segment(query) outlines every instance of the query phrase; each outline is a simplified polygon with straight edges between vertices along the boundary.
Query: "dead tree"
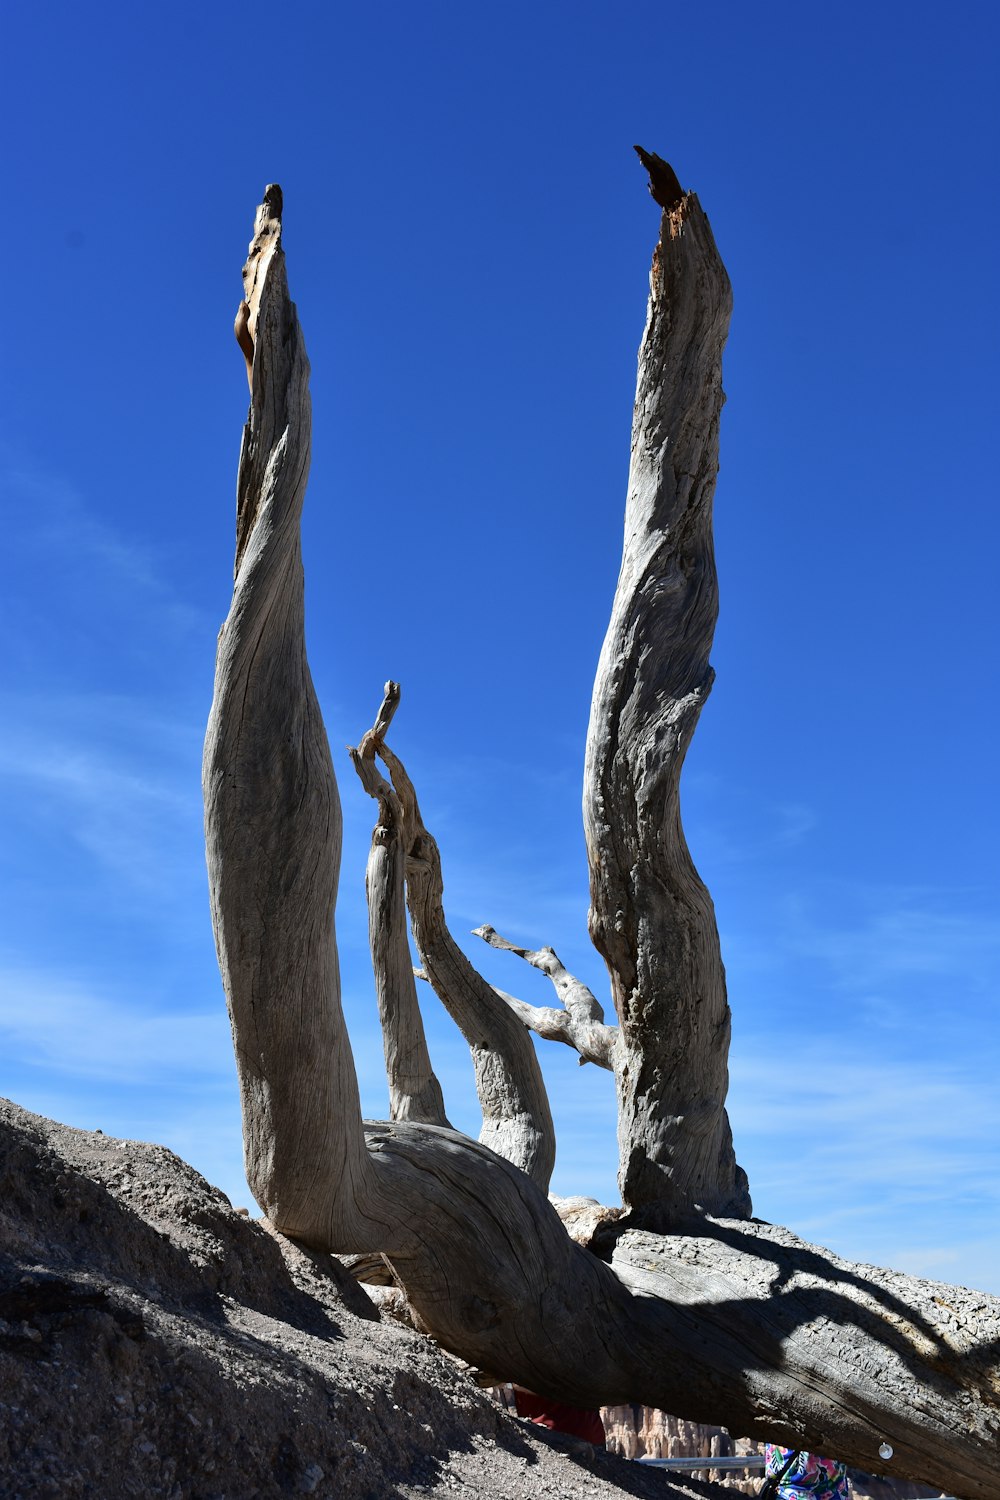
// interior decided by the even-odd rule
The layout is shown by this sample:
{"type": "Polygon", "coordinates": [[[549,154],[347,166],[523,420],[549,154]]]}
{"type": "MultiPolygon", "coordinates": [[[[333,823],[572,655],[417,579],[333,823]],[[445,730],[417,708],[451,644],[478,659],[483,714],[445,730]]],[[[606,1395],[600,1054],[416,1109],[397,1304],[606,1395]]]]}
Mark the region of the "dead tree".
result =
{"type": "Polygon", "coordinates": [[[549,949],[532,952],[480,931],[550,976],[557,1004],[535,1008],[490,987],[454,940],[445,920],[440,856],[402,762],[386,741],[399,695],[394,683],[352,759],[365,789],[379,805],[367,877],[371,938],[392,1103],[390,1122],[364,1122],[341,1006],[334,920],[342,830],[337,785],[305,654],[299,525],[310,458],[309,366],[284,267],[280,190],[269,186],[257,215],[237,329],[252,389],[239,466],[235,592],[221,635],[203,772],[213,925],[231,1019],[241,1089],[248,1182],[277,1229],[322,1251],[384,1255],[420,1327],[478,1368],[579,1405],[640,1403],[936,1484],[961,1497],[1000,1494],[1000,1300],[844,1260],[751,1217],[745,1177],[735,1161],[725,1107],[729,1013],[713,908],[684,843],[677,796],[682,760],[712,680],[709,655],[718,600],[710,531],[730,287],[704,212],[661,159],[639,152],[662,212],[639,368],[622,567],[593,697],[583,796],[592,890],[591,934],[607,963],[617,1025],[549,949]],[[621,1210],[548,1201],[554,1132],[529,1028],[615,1072],[620,1108],[621,1210]],[[407,947],[406,912],[424,973],[469,1041],[484,1120],[479,1143],[449,1128],[428,1058],[407,947]]]}

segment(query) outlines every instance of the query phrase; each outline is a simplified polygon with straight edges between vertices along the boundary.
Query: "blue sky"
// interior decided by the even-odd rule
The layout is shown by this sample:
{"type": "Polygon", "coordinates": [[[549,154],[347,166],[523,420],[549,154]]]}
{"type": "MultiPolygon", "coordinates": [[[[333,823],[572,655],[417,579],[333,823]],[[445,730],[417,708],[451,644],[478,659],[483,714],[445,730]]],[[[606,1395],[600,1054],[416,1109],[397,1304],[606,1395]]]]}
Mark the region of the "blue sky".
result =
{"type": "MultiPolygon", "coordinates": [[[[588,946],[579,781],[591,682],[617,574],[635,363],[657,216],[630,148],[635,140],[667,157],[708,210],[735,287],[716,525],[722,595],[714,691],[684,773],[685,828],[718,910],[734,1015],[731,1115],[758,1212],[846,1255],[1000,1291],[1000,1209],[995,596],[997,490],[990,432],[997,396],[995,8],[984,6],[513,4],[502,7],[285,5],[196,7],[20,7],[7,17],[6,356],[0,374],[0,493],[6,549],[0,676],[0,1092],[72,1124],[167,1142],[242,1202],[238,1104],[204,889],[199,769],[217,629],[229,603],[235,474],[247,385],[231,329],[254,209],[265,181],[283,184],[288,267],[313,366],[314,454],[305,528],[311,656],[340,776],[347,823],[339,925],[348,1013],[367,1112],[387,1107],[364,927],[363,876],[372,813],[342,750],[368,726],[389,675],[405,690],[394,732],[444,854],[447,907],[457,933],[487,920],[515,941],[550,944],[603,995],[603,967],[588,946]]],[[[611,1080],[550,1044],[543,1053],[560,1133],[555,1188],[616,1200],[611,1080]]],[[[477,1130],[467,1057],[427,991],[427,1025],[453,1120],[477,1130]]],[[[504,988],[545,1000],[542,977],[483,949],[482,965],[504,988]]]]}

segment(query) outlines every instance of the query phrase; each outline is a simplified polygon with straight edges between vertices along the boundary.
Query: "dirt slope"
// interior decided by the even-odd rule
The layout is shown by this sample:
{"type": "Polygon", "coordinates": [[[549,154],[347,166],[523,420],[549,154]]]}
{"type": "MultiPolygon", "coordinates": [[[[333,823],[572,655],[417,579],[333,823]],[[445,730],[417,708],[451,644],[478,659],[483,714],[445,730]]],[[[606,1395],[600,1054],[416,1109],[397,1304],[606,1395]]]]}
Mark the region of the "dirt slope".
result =
{"type": "Polygon", "coordinates": [[[499,1500],[715,1497],[726,1500],[727,1491],[691,1480],[680,1483],[619,1459],[580,1456],[503,1413],[427,1340],[381,1320],[366,1295],[331,1257],[311,1256],[234,1212],[224,1196],[165,1148],[70,1129],[0,1101],[0,1497],[4,1500],[142,1497],[167,1500],[251,1500],[255,1497],[314,1495],[320,1500],[394,1500],[440,1492],[499,1500]]]}

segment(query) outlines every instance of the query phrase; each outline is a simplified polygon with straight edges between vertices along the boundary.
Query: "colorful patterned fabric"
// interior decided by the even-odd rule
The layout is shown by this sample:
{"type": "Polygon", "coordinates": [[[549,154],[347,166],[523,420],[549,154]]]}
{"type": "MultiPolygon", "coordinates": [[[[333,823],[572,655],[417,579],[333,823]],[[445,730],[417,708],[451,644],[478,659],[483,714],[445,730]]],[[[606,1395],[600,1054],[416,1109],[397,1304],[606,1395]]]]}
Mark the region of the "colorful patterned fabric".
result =
{"type": "MultiPolygon", "coordinates": [[[[780,1500],[849,1500],[849,1489],[845,1466],[838,1461],[803,1452],[798,1455],[779,1485],[776,1493],[780,1500]]],[[[779,1474],[794,1451],[769,1444],[765,1448],[767,1477],[779,1474]]]]}

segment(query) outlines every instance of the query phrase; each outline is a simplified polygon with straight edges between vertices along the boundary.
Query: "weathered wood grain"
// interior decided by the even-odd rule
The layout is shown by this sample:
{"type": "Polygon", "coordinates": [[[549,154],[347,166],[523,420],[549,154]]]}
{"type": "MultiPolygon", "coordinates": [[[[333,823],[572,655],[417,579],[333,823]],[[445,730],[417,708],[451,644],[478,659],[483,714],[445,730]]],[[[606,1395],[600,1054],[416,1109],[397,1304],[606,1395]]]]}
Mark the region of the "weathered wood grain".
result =
{"type": "Polygon", "coordinates": [[[526,1028],[473,965],[451,934],[443,908],[444,888],[440,849],[423,821],[416,793],[404,764],[382,738],[378,751],[401,803],[406,831],[406,895],[412,933],[424,974],[469,1045],[482,1117],[481,1142],[522,1170],[544,1190],[548,1186],[555,1159],[555,1131],[540,1066],[526,1028]]]}
{"type": "MultiPolygon", "coordinates": [[[[396,852],[403,826],[404,876],[417,947],[474,1046],[493,1059],[480,1073],[481,1098],[500,1153],[442,1126],[403,1120],[364,1124],[341,1005],[334,918],[340,850],[340,802],[306,658],[299,525],[309,461],[308,361],[286,278],[274,189],[267,192],[246,274],[252,400],[240,458],[235,595],[220,637],[204,764],[207,854],[214,932],[230,1012],[241,1093],[248,1181],[273,1226],[316,1249],[385,1255],[418,1325],[470,1364],[580,1406],[635,1401],[870,1466],[882,1440],[896,1450],[888,1472],[929,1481],[970,1500],[1000,1496],[1000,1299],[841,1261],[780,1229],[750,1221],[723,1108],[728,1014],[711,904],[693,869],[681,835],[676,790],[684,750],[711,678],[706,658],[716,609],[708,523],[728,289],[708,227],[692,194],[666,208],[640,372],[625,562],[595,694],[588,755],[587,809],[595,936],[608,960],[621,1023],[612,1052],[622,1100],[624,1182],[640,1212],[623,1217],[596,1205],[562,1204],[576,1242],[543,1192],[551,1133],[541,1081],[509,1064],[528,1032],[455,946],[443,918],[441,863],[402,763],[385,744],[385,713],[355,761],[381,808],[375,846],[396,852]],[[658,1212],[698,1232],[649,1233],[658,1212]],[[497,1042],[496,1016],[516,1028],[516,1043],[497,1042]],[[373,778],[373,749],[388,767],[393,787],[373,778]],[[719,1201],[735,1205],[735,1218],[703,1212],[719,1201]]],[[[403,991],[399,867],[375,861],[373,951],[385,983],[389,1032],[403,991]]],[[[599,1012],[552,957],[552,977],[583,1020],[599,1012]]]]}
{"type": "MultiPolygon", "coordinates": [[[[700,1212],[744,1215],[750,1208],[746,1177],[736,1163],[725,1105],[730,1014],[712,901],[693,864],[680,823],[679,782],[685,754],[713,680],[709,657],[719,605],[711,523],[722,402],[721,359],[731,311],[731,288],[706,217],[693,193],[671,198],[664,210],[652,267],[647,321],[640,351],[621,569],[594,687],[585,759],[584,813],[591,886],[590,935],[607,962],[620,1029],[616,1063],[619,1111],[620,1185],[624,1202],[653,1227],[677,1226],[700,1212]]],[[[656,190],[677,182],[657,169],[656,190]]]]}
{"type": "Polygon", "coordinates": [[[366,792],[377,800],[379,811],[373,834],[366,875],[370,943],[390,1099],[390,1119],[416,1121],[450,1128],[440,1084],[432,1068],[418,1000],[407,933],[404,814],[398,796],[376,767],[376,753],[400,699],[398,684],[386,683],[384,700],[375,724],[350,756],[366,792]]]}
{"type": "Polygon", "coordinates": [[[520,957],[550,979],[561,1002],[561,1009],[533,1006],[500,990],[496,990],[525,1026],[544,1039],[562,1042],[577,1052],[581,1062],[591,1062],[612,1072],[619,1029],[605,1023],[604,1010],[590,989],[567,970],[551,947],[532,950],[513,944],[499,935],[491,925],[485,924],[473,931],[491,947],[520,957]]]}
{"type": "Polygon", "coordinates": [[[213,926],[232,1027],[242,1101],[245,1163],[249,1185],[272,1223],[315,1244],[347,1238],[357,1250],[373,1248],[368,1208],[373,1174],[363,1140],[356,1076],[340,1005],[340,979],[334,925],[341,846],[341,809],[326,737],[307,662],[304,641],[304,589],[299,526],[310,460],[311,414],[305,344],[288,290],[280,234],[280,194],[270,187],[260,208],[244,276],[254,348],[251,405],[243,436],[237,486],[236,578],[230,611],[218,637],[214,694],[203,757],[206,847],[213,926]]]}

